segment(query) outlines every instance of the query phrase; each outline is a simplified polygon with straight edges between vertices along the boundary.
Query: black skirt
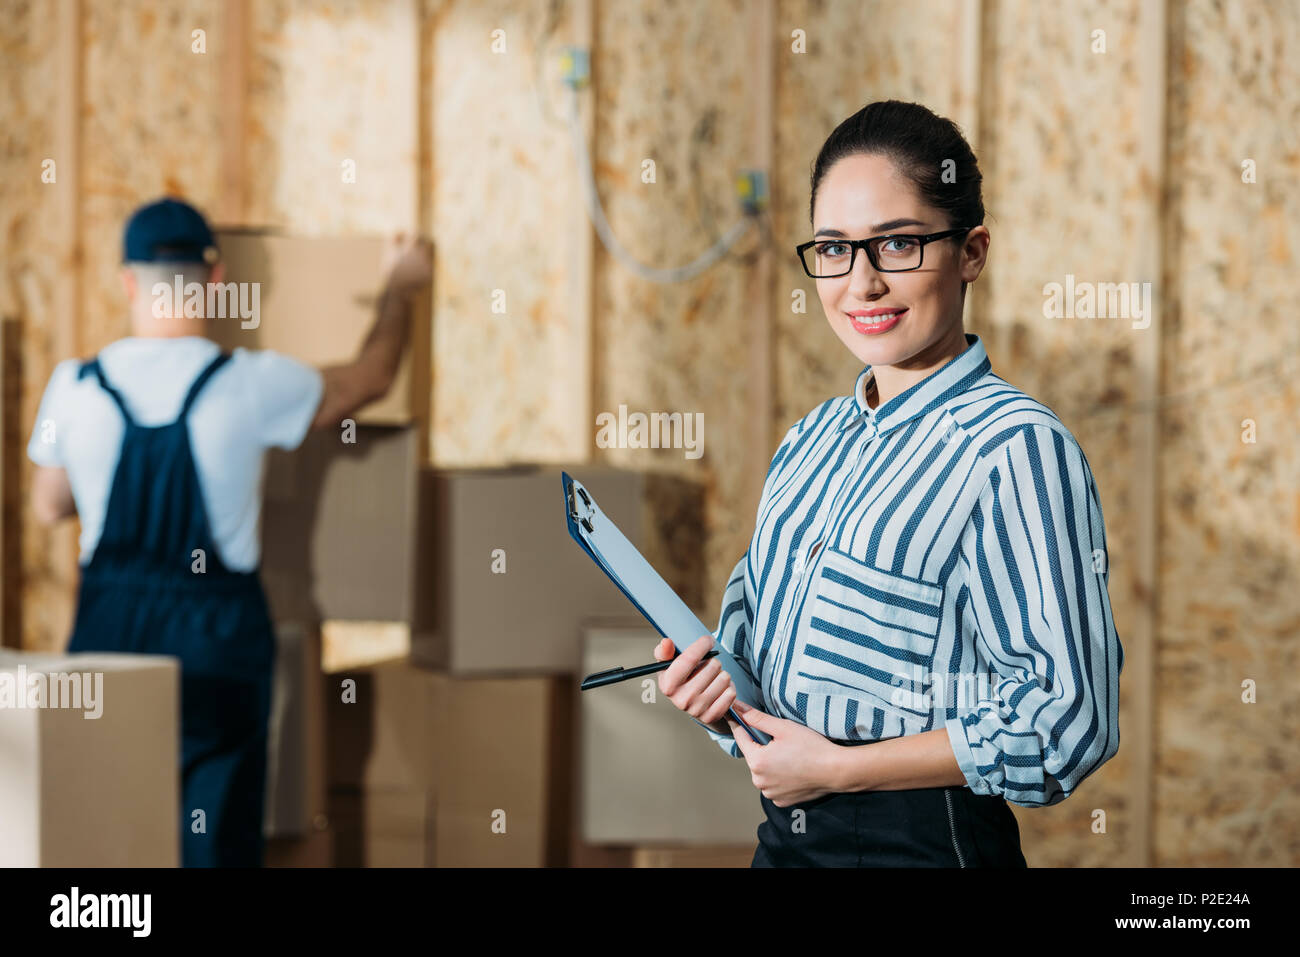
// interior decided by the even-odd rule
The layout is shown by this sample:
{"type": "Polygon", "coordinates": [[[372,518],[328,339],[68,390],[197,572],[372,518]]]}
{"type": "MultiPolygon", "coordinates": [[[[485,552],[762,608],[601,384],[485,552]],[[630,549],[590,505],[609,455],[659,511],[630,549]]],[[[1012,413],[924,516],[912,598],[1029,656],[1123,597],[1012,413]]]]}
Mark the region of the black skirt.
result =
{"type": "Polygon", "coordinates": [[[750,867],[976,867],[1023,868],[1027,866],[1021,850],[1017,821],[1004,798],[994,795],[976,795],[964,786],[907,790],[842,792],[783,808],[759,794],[767,818],[757,827],[758,845],[750,867]]]}

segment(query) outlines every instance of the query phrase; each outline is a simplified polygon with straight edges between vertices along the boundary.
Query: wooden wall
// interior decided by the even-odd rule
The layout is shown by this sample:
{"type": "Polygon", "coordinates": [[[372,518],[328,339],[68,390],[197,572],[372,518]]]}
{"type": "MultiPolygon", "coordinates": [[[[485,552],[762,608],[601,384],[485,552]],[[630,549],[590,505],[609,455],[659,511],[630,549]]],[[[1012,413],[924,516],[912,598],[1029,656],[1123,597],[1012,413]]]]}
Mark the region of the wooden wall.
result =
{"type": "MultiPolygon", "coordinates": [[[[5,2],[0,20],[0,312],[20,317],[20,439],[25,442],[49,369],[66,354],[88,354],[127,331],[116,273],[122,220],[136,204],[165,191],[179,192],[220,218],[314,234],[425,228],[436,240],[433,458],[443,466],[594,458],[699,477],[709,486],[708,594],[717,596],[751,534],[759,478],[782,432],[816,403],[850,389],[857,365],[826,326],[813,288],[789,253],[807,234],[808,167],[838,121],[874,98],[916,99],[964,125],[982,163],[993,243],[989,268],[969,296],[968,328],[984,337],[996,372],[1049,404],[1078,436],[1101,487],[1110,546],[1111,594],[1124,651],[1120,753],[1065,804],[1017,813],[1031,865],[1290,863],[1300,861],[1295,759],[1300,693],[1294,680],[1300,601],[1293,584],[1300,551],[1295,369],[1299,331],[1288,310],[1296,264],[1300,11],[1294,4],[1100,0],[1062,6],[1022,0],[932,2],[921,7],[850,0],[607,2],[209,0],[5,2]],[[573,42],[592,43],[593,89],[581,97],[580,117],[611,228],[636,259],[661,268],[689,262],[735,220],[734,173],[771,159],[769,237],[748,234],[730,258],[686,283],[660,284],[635,277],[593,240],[584,212],[555,53],[573,42]],[[1069,275],[1096,282],[1152,280],[1159,314],[1146,329],[1118,319],[1044,319],[1043,286],[1069,275]],[[593,448],[595,414],[631,410],[704,414],[705,453],[593,448]],[[58,184],[40,182],[42,159],[58,159],[58,184]],[[1242,160],[1256,161],[1257,183],[1242,183],[1242,160]],[[191,52],[194,29],[206,30],[207,53],[191,52]],[[1241,703],[1245,680],[1257,682],[1257,704],[1241,703]],[[798,289],[808,294],[808,313],[790,308],[798,289]],[[356,162],[355,184],[339,176],[344,160],[356,162]],[[806,53],[791,51],[794,30],[807,35],[806,53]],[[656,183],[642,182],[645,160],[655,161],[656,183]]],[[[22,644],[53,649],[65,641],[75,581],[75,531],[49,532],[18,514],[4,528],[22,539],[22,644]]]]}

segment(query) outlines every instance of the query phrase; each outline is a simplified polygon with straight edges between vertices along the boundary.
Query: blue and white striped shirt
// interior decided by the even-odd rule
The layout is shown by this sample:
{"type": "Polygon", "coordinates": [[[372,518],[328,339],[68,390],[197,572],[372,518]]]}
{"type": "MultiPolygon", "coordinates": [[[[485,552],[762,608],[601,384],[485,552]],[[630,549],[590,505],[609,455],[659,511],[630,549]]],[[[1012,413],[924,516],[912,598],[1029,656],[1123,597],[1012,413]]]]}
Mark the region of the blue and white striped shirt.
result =
{"type": "MultiPolygon", "coordinates": [[[[944,727],[971,791],[1027,807],[1057,804],[1118,750],[1118,678],[1124,655],[1111,615],[1103,513],[1091,469],[1075,438],[1048,408],[993,373],[981,339],[967,332],[968,349],[934,373],[874,410],[866,403],[872,367],[859,373],[853,395],[829,398],[788,430],[769,466],[750,547],[734,568],[724,596],[716,638],[748,668],[763,696],[762,711],[802,723],[834,741],[880,740],[944,727]]],[[[725,752],[742,758],[733,737],[705,728],[725,752]]]]}

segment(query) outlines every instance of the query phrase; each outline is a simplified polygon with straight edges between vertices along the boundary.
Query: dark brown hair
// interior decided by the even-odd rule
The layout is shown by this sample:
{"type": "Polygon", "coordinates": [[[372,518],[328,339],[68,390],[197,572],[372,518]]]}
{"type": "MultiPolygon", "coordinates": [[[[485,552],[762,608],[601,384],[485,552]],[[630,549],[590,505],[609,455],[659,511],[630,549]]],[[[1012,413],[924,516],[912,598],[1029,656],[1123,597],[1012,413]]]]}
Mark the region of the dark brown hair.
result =
{"type": "Polygon", "coordinates": [[[824,143],[812,167],[809,212],[811,224],[819,185],[831,167],[842,158],[859,154],[876,154],[886,156],[913,185],[923,202],[946,213],[951,228],[981,225],[985,214],[982,196],[982,177],[974,153],[956,124],[917,103],[894,100],[872,102],[840,123],[824,143]],[[944,174],[947,167],[953,171],[945,178],[944,174]]]}

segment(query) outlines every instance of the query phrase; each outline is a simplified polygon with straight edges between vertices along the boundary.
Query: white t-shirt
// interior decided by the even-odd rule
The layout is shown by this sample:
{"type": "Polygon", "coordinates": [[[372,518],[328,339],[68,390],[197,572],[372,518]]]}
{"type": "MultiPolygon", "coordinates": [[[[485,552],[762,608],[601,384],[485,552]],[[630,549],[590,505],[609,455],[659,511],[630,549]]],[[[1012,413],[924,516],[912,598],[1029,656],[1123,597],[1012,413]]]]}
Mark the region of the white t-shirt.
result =
{"type": "MultiPolygon", "coordinates": [[[[260,558],[259,525],[264,454],[267,447],[296,448],[303,441],[324,392],[320,371],[282,354],[238,348],[227,363],[208,379],[192,406],[188,418],[193,455],[210,526],[222,561],[233,570],[248,571],[257,567],[260,558]]],[[[124,432],[121,411],[93,374],[77,379],[82,360],[72,359],[57,364],[44,393],[27,450],[30,459],[38,465],[66,468],[81,523],[80,562],[88,565],[101,533],[124,432]]],[[[99,354],[103,375],[122,397],[137,425],[156,426],[174,421],[195,378],[219,353],[218,345],[202,337],[154,338],[129,336],[105,347],[99,354]]]]}

